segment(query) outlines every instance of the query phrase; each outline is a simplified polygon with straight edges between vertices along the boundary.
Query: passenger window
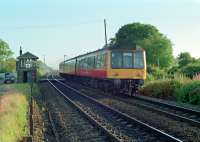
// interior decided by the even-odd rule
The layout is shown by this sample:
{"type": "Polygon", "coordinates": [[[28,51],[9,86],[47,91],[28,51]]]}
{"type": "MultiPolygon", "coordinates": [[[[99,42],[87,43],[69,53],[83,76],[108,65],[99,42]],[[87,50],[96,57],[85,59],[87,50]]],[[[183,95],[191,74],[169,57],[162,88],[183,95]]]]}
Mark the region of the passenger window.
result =
{"type": "Polygon", "coordinates": [[[122,53],[120,52],[112,52],[112,57],[111,62],[112,68],[122,68],[122,53]]]}
{"type": "Polygon", "coordinates": [[[105,54],[100,54],[102,55],[97,55],[94,60],[95,60],[96,66],[96,68],[100,68],[98,69],[103,68],[105,68],[105,54]]]}
{"type": "Polygon", "coordinates": [[[89,57],[88,59],[88,63],[89,69],[93,69],[94,67],[94,57],[89,57]]]}
{"type": "Polygon", "coordinates": [[[133,58],[134,64],[134,68],[144,68],[144,59],[143,52],[139,51],[138,52],[134,52],[134,60],[133,58]]]}
{"type": "Polygon", "coordinates": [[[133,56],[132,58],[133,54],[130,52],[124,52],[123,55],[123,68],[132,68],[133,66],[133,56]]]}
{"type": "Polygon", "coordinates": [[[100,68],[100,57],[101,56],[97,55],[96,62],[96,68],[100,68]]]}

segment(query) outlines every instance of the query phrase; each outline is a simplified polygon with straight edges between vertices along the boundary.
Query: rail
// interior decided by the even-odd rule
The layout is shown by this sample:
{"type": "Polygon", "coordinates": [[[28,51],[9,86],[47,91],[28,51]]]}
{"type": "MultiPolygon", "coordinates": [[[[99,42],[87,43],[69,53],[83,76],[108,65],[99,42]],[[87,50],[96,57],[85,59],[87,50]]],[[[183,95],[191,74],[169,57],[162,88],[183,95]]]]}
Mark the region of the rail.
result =
{"type": "MultiPolygon", "coordinates": [[[[138,125],[141,130],[141,126],[146,132],[153,133],[157,136],[161,137],[166,140],[171,141],[181,142],[181,140],[174,137],[166,133],[151,126],[132,117],[130,117],[130,116],[119,111],[114,109],[99,102],[90,97],[89,97],[75,89],[67,85],[62,82],[55,79],[55,81],[62,85],[71,90],[77,94],[92,102],[97,105],[101,106],[102,108],[103,109],[108,111],[112,114],[115,114],[119,116],[117,117],[119,117],[128,123],[130,123],[135,126],[136,125],[138,125]]],[[[66,97],[66,95],[61,91],[57,88],[62,95],[66,97]]],[[[49,81],[52,85],[54,84],[49,81]]],[[[55,85],[54,86],[55,88],[55,85]]]]}

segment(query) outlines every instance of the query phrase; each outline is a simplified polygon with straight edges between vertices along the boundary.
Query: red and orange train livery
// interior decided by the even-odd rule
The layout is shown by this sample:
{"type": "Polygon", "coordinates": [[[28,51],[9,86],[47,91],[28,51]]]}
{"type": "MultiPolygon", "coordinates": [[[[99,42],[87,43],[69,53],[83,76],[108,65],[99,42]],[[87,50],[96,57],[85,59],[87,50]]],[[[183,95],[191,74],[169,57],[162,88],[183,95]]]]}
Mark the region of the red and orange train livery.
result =
{"type": "Polygon", "coordinates": [[[139,49],[133,48],[104,48],[88,53],[72,58],[60,63],[59,68],[60,75],[65,78],[72,80],[80,81],[94,87],[102,89],[106,91],[119,92],[125,92],[131,95],[138,89],[138,86],[142,85],[146,76],[146,62],[145,51],[139,47],[139,49]]]}

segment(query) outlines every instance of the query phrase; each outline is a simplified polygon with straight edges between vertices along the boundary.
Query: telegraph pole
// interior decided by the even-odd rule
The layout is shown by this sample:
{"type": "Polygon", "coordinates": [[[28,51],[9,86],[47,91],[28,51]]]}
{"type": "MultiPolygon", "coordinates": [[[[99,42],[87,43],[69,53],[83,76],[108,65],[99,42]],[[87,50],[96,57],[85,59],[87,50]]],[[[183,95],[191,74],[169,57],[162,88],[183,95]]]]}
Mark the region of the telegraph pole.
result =
{"type": "Polygon", "coordinates": [[[104,25],[105,37],[105,45],[107,48],[107,30],[106,27],[107,29],[106,24],[106,19],[104,19],[104,25]]]}
{"type": "Polygon", "coordinates": [[[43,55],[43,61],[45,65],[45,55],[43,55]]]}

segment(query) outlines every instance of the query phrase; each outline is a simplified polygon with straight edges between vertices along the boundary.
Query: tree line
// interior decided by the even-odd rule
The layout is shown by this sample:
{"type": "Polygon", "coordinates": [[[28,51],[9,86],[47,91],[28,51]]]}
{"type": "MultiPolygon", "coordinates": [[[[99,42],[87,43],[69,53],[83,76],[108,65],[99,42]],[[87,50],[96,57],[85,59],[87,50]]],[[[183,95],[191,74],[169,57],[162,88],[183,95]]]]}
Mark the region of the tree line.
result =
{"type": "MultiPolygon", "coordinates": [[[[13,56],[13,53],[8,44],[4,41],[0,39],[0,73],[11,72],[15,72],[16,70],[16,60],[13,56]]],[[[41,61],[39,59],[37,62],[38,71],[38,75],[43,75],[47,72],[53,71],[52,70],[52,69],[41,61]]]]}
{"type": "Polygon", "coordinates": [[[16,61],[14,57],[13,59],[13,53],[9,47],[8,43],[7,43],[4,41],[0,39],[0,73],[5,72],[14,72],[16,67],[16,61]]]}
{"type": "MultiPolygon", "coordinates": [[[[162,33],[154,26],[149,24],[135,23],[131,23],[123,26],[119,29],[114,38],[111,38],[109,43],[108,46],[114,48],[122,48],[126,47],[131,48],[135,48],[136,45],[141,47],[145,49],[146,53],[147,63],[148,69],[150,70],[155,67],[160,68],[158,69],[163,69],[167,72],[172,73],[178,72],[182,72],[190,76],[190,77],[196,73],[200,72],[200,59],[196,59],[192,57],[191,57],[190,53],[186,52],[180,53],[176,59],[173,55],[172,48],[173,45],[170,39],[162,33]]],[[[8,44],[4,41],[0,39],[0,72],[11,72],[15,70],[15,60],[13,57],[13,53],[10,49],[8,44]]]]}
{"type": "Polygon", "coordinates": [[[173,45],[170,39],[162,33],[154,26],[149,24],[135,23],[130,23],[132,24],[127,24],[121,27],[116,34],[115,37],[110,39],[110,41],[109,46],[113,48],[122,48],[126,47],[133,48],[137,45],[145,49],[146,53],[147,65],[148,72],[151,73],[155,71],[160,72],[169,73],[173,74],[179,72],[177,73],[182,73],[190,77],[194,76],[195,74],[200,72],[200,58],[196,59],[192,57],[191,56],[189,52],[185,52],[181,53],[175,58],[173,55],[173,49],[172,47],[173,45]]]}

